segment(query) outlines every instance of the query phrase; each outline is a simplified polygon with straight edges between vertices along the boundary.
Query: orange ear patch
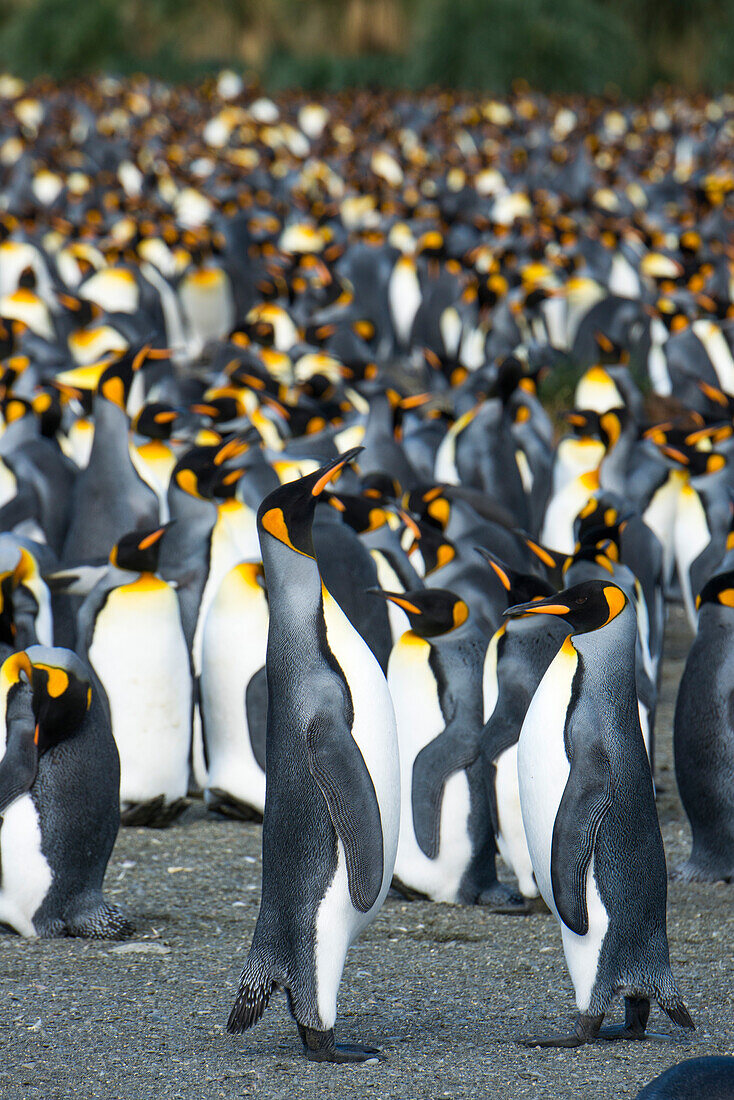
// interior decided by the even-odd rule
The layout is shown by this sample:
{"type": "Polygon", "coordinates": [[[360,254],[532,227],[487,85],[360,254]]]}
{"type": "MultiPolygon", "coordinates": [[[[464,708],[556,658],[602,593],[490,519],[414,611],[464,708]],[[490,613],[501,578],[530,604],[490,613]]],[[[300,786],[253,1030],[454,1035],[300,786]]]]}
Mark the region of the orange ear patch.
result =
{"type": "Polygon", "coordinates": [[[469,613],[469,609],[466,603],[462,600],[458,600],[455,604],[453,610],[453,624],[454,628],[457,628],[463,624],[468,619],[469,613]]]}
{"type": "Polygon", "coordinates": [[[723,605],[729,607],[734,607],[734,589],[728,588],[719,592],[718,597],[718,602],[723,605]]]}
{"type": "Polygon", "coordinates": [[[288,530],[283,511],[279,508],[272,508],[265,513],[261,520],[262,528],[272,536],[295,552],[307,557],[311,557],[295,547],[291,540],[288,530]]]}
{"type": "Polygon", "coordinates": [[[101,390],[104,397],[119,407],[124,410],[125,406],[125,388],[122,379],[117,376],[113,376],[105,381],[102,385],[101,390]]]}
{"type": "Polygon", "coordinates": [[[606,621],[602,625],[604,626],[613,620],[622,610],[627,602],[624,594],[618,587],[609,585],[605,587],[603,591],[606,600],[610,610],[610,614],[606,621]]]}

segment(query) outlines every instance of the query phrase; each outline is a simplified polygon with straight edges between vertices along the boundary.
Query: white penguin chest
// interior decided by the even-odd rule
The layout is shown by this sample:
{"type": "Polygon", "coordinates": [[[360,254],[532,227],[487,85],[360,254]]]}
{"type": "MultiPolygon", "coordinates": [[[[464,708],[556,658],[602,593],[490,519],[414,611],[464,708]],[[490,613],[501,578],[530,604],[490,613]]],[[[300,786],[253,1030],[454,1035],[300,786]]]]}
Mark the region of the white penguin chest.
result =
{"type": "Polygon", "coordinates": [[[442,733],[446,725],[439,701],[436,679],[429,664],[431,645],[411,631],[404,635],[393,649],[388,669],[388,681],[395,706],[400,754],[402,798],[400,836],[395,871],[402,882],[437,901],[455,902],[462,878],[473,852],[467,826],[471,806],[468,779],[463,769],[452,774],[445,784],[440,812],[438,853],[434,859],[429,858],[421,848],[415,834],[412,797],[413,766],[420,751],[442,733]]]}
{"type": "Polygon", "coordinates": [[[0,856],[2,863],[2,871],[0,879],[0,922],[7,923],[23,936],[29,937],[36,934],[32,921],[50,888],[53,880],[53,874],[41,848],[42,837],[39,815],[30,794],[26,792],[5,811],[0,836],[0,856]]]}
{"type": "Polygon", "coordinates": [[[553,830],[558,810],[570,773],[570,765],[565,751],[564,730],[578,658],[567,643],[553,660],[534,695],[523,723],[518,745],[518,774],[523,823],[536,880],[543,898],[557,916],[551,882],[551,851],[553,830]]]}
{"type": "Polygon", "coordinates": [[[140,801],[165,793],[172,799],[184,796],[187,787],[188,751],[191,732],[191,702],[192,688],[188,654],[174,590],[160,579],[143,575],[139,580],[111,592],[96,621],[89,659],[105,688],[109,700],[113,731],[120,756],[121,770],[121,802],[140,801]]]}

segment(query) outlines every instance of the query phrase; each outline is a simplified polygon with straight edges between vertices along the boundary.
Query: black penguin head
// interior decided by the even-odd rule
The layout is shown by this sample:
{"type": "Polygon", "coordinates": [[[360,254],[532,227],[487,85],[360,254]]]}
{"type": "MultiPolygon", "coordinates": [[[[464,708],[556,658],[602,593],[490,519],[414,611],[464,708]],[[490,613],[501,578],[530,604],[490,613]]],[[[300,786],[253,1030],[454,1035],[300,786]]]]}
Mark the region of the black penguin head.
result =
{"type": "Polygon", "coordinates": [[[508,606],[524,602],[530,602],[542,599],[553,594],[555,590],[550,583],[534,574],[521,573],[511,568],[504,562],[484,548],[476,546],[477,553],[486,561],[505,590],[508,606]]]}
{"type": "Polygon", "coordinates": [[[121,537],[112,549],[109,562],[118,568],[135,572],[157,572],[161,540],[166,531],[171,525],[170,523],[157,528],[132,531],[121,537]]]}
{"type": "Polygon", "coordinates": [[[441,529],[428,523],[417,520],[401,510],[400,514],[405,525],[406,536],[411,540],[403,543],[407,553],[411,554],[417,550],[422,558],[424,566],[424,574],[428,576],[448,564],[456,558],[456,549],[453,543],[445,537],[441,529]]]}
{"type": "Polygon", "coordinates": [[[401,593],[393,593],[374,588],[366,590],[371,594],[378,596],[390,601],[406,612],[413,632],[427,638],[448,633],[462,626],[469,618],[469,609],[466,603],[454,593],[447,590],[435,588],[414,590],[401,593]]]}
{"type": "Polygon", "coordinates": [[[349,450],[307,476],[281,485],[266,497],[258,509],[257,524],[262,546],[264,533],[293,551],[311,558],[315,556],[311,530],[317,500],[326,487],[345,465],[353,461],[363,448],[359,447],[349,450]]]}
{"type": "Polygon", "coordinates": [[[152,402],[144,405],[135,418],[134,427],[138,433],[150,439],[165,440],[170,439],[176,423],[180,416],[180,412],[170,405],[160,402],[152,402]]]}
{"type": "Polygon", "coordinates": [[[557,594],[535,602],[522,604],[509,608],[504,613],[506,617],[514,618],[529,614],[548,614],[563,618],[570,626],[572,634],[585,633],[599,629],[607,625],[621,613],[627,602],[627,598],[621,589],[614,584],[599,580],[593,580],[576,585],[557,594]]]}
{"type": "Polygon", "coordinates": [[[717,604],[725,607],[734,608],[734,571],[729,571],[710,578],[696,598],[696,606],[699,610],[704,604],[709,603],[717,604]]]}
{"type": "Polygon", "coordinates": [[[91,705],[92,691],[88,672],[81,660],[70,650],[37,645],[9,656],[0,669],[0,678],[9,698],[14,687],[23,683],[29,684],[32,691],[32,708],[36,724],[34,739],[39,755],[73,734],[80,724],[91,705]]]}
{"type": "Polygon", "coordinates": [[[340,493],[327,493],[324,498],[328,504],[341,514],[344,521],[358,534],[368,533],[379,529],[388,523],[388,512],[375,499],[354,494],[340,493]]]}
{"type": "Polygon", "coordinates": [[[450,519],[451,505],[449,500],[444,494],[442,485],[426,486],[412,490],[403,496],[403,506],[409,511],[419,516],[428,523],[443,530],[447,527],[450,519]]]}

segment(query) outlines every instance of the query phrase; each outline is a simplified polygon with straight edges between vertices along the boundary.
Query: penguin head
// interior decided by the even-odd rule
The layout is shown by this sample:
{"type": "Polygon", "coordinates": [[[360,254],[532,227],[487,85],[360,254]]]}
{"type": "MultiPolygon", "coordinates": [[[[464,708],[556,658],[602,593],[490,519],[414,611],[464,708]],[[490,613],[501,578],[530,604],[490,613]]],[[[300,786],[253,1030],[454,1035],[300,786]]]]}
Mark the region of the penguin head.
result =
{"type": "Polygon", "coordinates": [[[436,588],[412,590],[401,593],[388,592],[378,588],[371,588],[366,591],[391,602],[406,612],[413,632],[426,638],[445,634],[457,629],[465,623],[469,617],[469,608],[461,598],[448,590],[436,588]]]}
{"type": "Polygon", "coordinates": [[[508,606],[525,602],[533,602],[552,595],[555,590],[549,582],[533,574],[521,573],[511,568],[503,561],[482,547],[475,547],[476,551],[488,564],[506,592],[508,606]]]}
{"type": "Polygon", "coordinates": [[[412,490],[403,497],[403,503],[406,510],[416,514],[428,523],[443,530],[448,526],[451,510],[450,500],[444,495],[443,486],[437,485],[412,490]]]}
{"type": "Polygon", "coordinates": [[[150,439],[167,440],[171,438],[175,427],[181,416],[181,412],[169,404],[161,402],[153,402],[144,404],[132,423],[138,433],[150,439]]]}
{"type": "MultiPolygon", "coordinates": [[[[344,521],[358,534],[368,533],[379,529],[389,522],[389,513],[373,498],[354,494],[340,493],[326,493],[324,498],[328,504],[341,514],[344,521]]],[[[397,517],[393,517],[397,523],[397,517]]]]}
{"type": "Polygon", "coordinates": [[[32,708],[36,725],[34,739],[39,756],[74,733],[91,706],[92,690],[89,674],[84,664],[71,650],[34,645],[7,658],[0,670],[0,682],[6,691],[9,703],[15,691],[25,684],[30,686],[32,697],[32,708]]]}
{"type": "Polygon", "coordinates": [[[401,511],[400,515],[405,525],[405,538],[401,540],[403,547],[409,555],[418,553],[423,562],[424,575],[428,576],[453,561],[456,557],[456,548],[452,542],[445,537],[442,530],[429,523],[414,519],[407,513],[401,511]]]}
{"type": "Polygon", "coordinates": [[[158,528],[143,530],[136,530],[123,535],[113,547],[109,559],[112,565],[120,569],[136,572],[157,572],[161,540],[166,531],[172,525],[169,523],[158,528]]]}
{"type": "Polygon", "coordinates": [[[717,574],[710,578],[696,597],[696,608],[699,609],[707,603],[717,604],[729,608],[734,608],[734,571],[728,571],[721,574],[717,574]]]}
{"type": "Polygon", "coordinates": [[[538,601],[516,605],[503,612],[506,617],[514,618],[529,614],[547,614],[563,618],[569,625],[571,634],[587,633],[605,627],[622,612],[627,603],[627,598],[624,593],[617,585],[601,580],[591,580],[571,587],[557,594],[538,601]]]}
{"type": "Polygon", "coordinates": [[[311,528],[317,501],[322,492],[343,467],[354,460],[363,448],[357,447],[349,450],[308,475],[280,486],[268,495],[261,504],[257,516],[258,532],[264,550],[265,544],[264,535],[297,553],[311,558],[315,557],[311,528]]]}

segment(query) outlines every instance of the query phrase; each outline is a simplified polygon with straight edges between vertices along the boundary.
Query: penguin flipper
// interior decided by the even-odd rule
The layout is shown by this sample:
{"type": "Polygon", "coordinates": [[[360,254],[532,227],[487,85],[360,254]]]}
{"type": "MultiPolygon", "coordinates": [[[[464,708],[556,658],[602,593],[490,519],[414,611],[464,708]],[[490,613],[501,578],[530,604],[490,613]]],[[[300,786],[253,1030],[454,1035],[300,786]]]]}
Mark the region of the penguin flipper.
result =
{"type": "Polygon", "coordinates": [[[338,728],[327,714],[321,713],[311,721],[307,734],[309,769],[324,795],[332,822],[345,851],[350,896],[354,907],[361,912],[368,912],[375,903],[381,890],[384,870],[382,824],[375,788],[360,749],[350,734],[345,737],[342,729],[338,728]]]}
{"type": "Polygon", "coordinates": [[[477,759],[479,751],[476,744],[466,742],[466,728],[462,727],[461,732],[453,736],[449,726],[445,731],[424,747],[415,758],[413,767],[411,797],[415,836],[421,849],[428,858],[434,859],[438,856],[441,807],[445,784],[454,773],[467,768],[477,759]]]}
{"type": "Polygon", "coordinates": [[[15,801],[29,790],[35,781],[38,765],[38,752],[35,737],[35,721],[31,705],[32,690],[28,684],[23,684],[19,688],[15,688],[8,702],[6,720],[7,736],[6,749],[0,765],[0,816],[15,801]]]}
{"type": "Polygon", "coordinates": [[[583,760],[572,760],[570,772],[554,823],[551,851],[551,882],[555,904],[562,921],[577,935],[585,935],[588,931],[588,913],[586,899],[586,877],[599,827],[605,814],[612,804],[612,777],[609,759],[600,744],[596,741],[584,754],[583,760]]]}

